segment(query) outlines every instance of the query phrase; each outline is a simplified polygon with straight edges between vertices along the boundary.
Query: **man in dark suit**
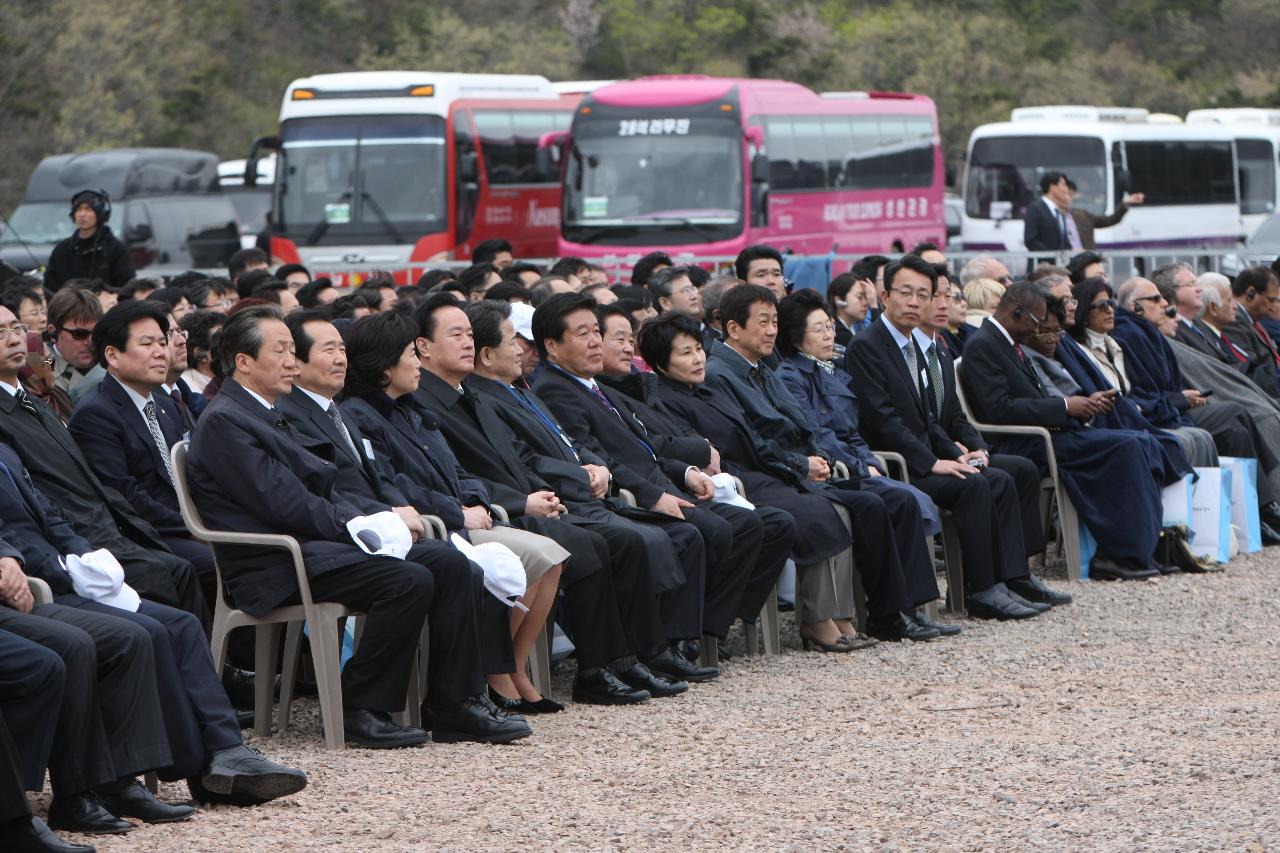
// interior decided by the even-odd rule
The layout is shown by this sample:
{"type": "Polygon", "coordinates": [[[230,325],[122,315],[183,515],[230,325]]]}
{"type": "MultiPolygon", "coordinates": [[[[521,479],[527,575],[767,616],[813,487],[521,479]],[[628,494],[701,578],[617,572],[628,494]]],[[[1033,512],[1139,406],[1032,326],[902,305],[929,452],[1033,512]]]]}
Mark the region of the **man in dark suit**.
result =
{"type": "Polygon", "coordinates": [[[1232,293],[1237,303],[1235,320],[1221,328],[1222,337],[1228,337],[1234,347],[1240,350],[1247,359],[1246,373],[1269,396],[1280,399],[1280,356],[1273,342],[1262,326],[1261,321],[1269,315],[1270,307],[1280,301],[1280,283],[1273,272],[1265,266],[1248,267],[1240,273],[1232,284],[1232,293]]]}
{"type": "MultiPolygon", "coordinates": [[[[1037,284],[1015,282],[1005,293],[994,314],[967,342],[959,376],[976,418],[985,423],[1044,426],[1050,430],[1061,479],[1086,526],[1098,542],[1098,551],[1090,567],[1091,577],[1107,579],[1133,579],[1152,576],[1160,571],[1154,557],[1160,533],[1162,515],[1161,490],[1168,476],[1158,440],[1143,431],[1092,428],[1090,421],[1109,407],[1088,396],[1054,397],[1046,392],[1022,350],[1042,325],[1051,299],[1064,312],[1060,299],[1046,295],[1037,284]]],[[[1045,465],[1043,446],[1036,438],[1001,437],[1000,446],[1045,465]]]]}
{"type": "Polygon", "coordinates": [[[828,484],[831,497],[847,508],[853,521],[853,555],[867,595],[867,633],[882,639],[925,640],[956,632],[954,627],[933,622],[924,611],[924,605],[938,597],[932,560],[926,550],[915,501],[906,495],[886,497],[861,487],[861,481],[852,471],[848,480],[838,480],[830,457],[820,449],[809,420],[780,376],[764,366],[764,357],[775,348],[777,307],[772,293],[744,286],[735,291],[722,305],[727,341],[714,347],[706,365],[707,386],[736,400],[757,434],[776,447],[775,455],[784,460],[793,475],[810,482],[828,484]]]}
{"type": "MultiPolygon", "coordinates": [[[[493,501],[504,505],[512,522],[557,540],[574,555],[563,582],[578,652],[579,668],[589,673],[574,689],[576,701],[607,700],[613,693],[606,668],[634,690],[650,691],[644,672],[630,673],[632,659],[669,670],[674,661],[667,649],[655,593],[645,565],[644,538],[629,529],[574,515],[551,486],[525,467],[516,449],[519,440],[494,409],[495,403],[471,390],[467,358],[447,356],[436,347],[423,361],[421,386],[415,395],[435,417],[463,467],[484,482],[493,501]],[[542,508],[549,504],[555,507],[553,514],[542,508]]],[[[483,300],[468,306],[465,317],[475,336],[470,369],[483,362],[502,371],[508,382],[520,378],[520,363],[514,328],[504,312],[508,304],[483,300]]],[[[667,690],[660,684],[659,695],[667,690]]]]}
{"type": "Polygon", "coordinates": [[[187,778],[193,795],[204,802],[228,797],[243,802],[261,802],[301,790],[307,782],[304,773],[269,761],[242,743],[236,715],[213,669],[208,641],[197,619],[189,613],[142,598],[132,611],[128,593],[102,601],[79,595],[66,565],[68,555],[83,556],[96,549],[74,531],[58,510],[34,486],[23,463],[11,449],[0,444],[0,463],[8,474],[0,474],[0,536],[21,558],[24,572],[48,582],[57,604],[132,622],[146,631],[155,665],[155,680],[173,764],[162,771],[169,779],[187,778]]]}
{"type": "Polygon", "coordinates": [[[715,493],[711,479],[690,463],[659,455],[644,427],[629,414],[613,390],[600,388],[595,378],[603,369],[602,341],[594,300],[574,294],[558,294],[540,306],[533,317],[533,330],[543,363],[532,384],[568,434],[607,461],[607,466],[618,486],[632,491],[645,521],[661,526],[675,548],[683,571],[674,576],[655,573],[655,583],[662,592],[662,609],[668,636],[681,652],[680,640],[698,640],[710,624],[704,621],[704,595],[723,603],[722,588],[740,596],[749,565],[726,566],[724,559],[732,547],[734,531],[730,524],[692,501],[708,500],[715,493]]]}
{"type": "Polygon", "coordinates": [[[53,743],[59,710],[64,701],[65,670],[58,655],[36,643],[0,629],[0,834],[10,849],[19,853],[93,853],[94,847],[65,842],[53,833],[42,819],[33,815],[26,794],[27,789],[37,790],[43,787],[45,769],[53,743]],[[17,730],[20,747],[11,735],[11,729],[17,730]]]}
{"type": "Polygon", "coordinates": [[[936,343],[935,332],[945,324],[950,282],[937,276],[937,268],[911,255],[886,267],[881,300],[886,309],[880,320],[855,340],[844,361],[859,397],[859,406],[873,446],[903,454],[913,484],[955,515],[963,556],[968,607],[976,616],[1023,619],[1040,605],[1066,604],[1071,597],[1048,588],[1030,573],[1026,557],[1044,549],[1038,507],[1041,478],[1034,464],[1018,456],[991,455],[987,445],[965,416],[956,393],[953,361],[936,343]]]}
{"type": "MultiPolygon", "coordinates": [[[[221,357],[226,382],[202,415],[187,459],[194,499],[208,524],[217,529],[291,535],[300,543],[314,600],[339,602],[365,614],[364,632],[358,650],[341,672],[347,738],[369,747],[407,746],[427,740],[424,730],[396,725],[389,716],[403,707],[410,672],[425,618],[430,614],[429,697],[436,741],[475,740],[505,742],[531,733],[521,717],[502,715],[485,696],[477,628],[484,580],[460,552],[439,548],[429,570],[419,563],[368,554],[357,545],[346,524],[361,513],[335,495],[336,466],[312,452],[274,404],[291,391],[295,367],[292,336],[274,306],[253,306],[235,315],[223,329],[221,357]]],[[[238,607],[258,616],[301,599],[289,555],[252,546],[217,548],[225,582],[238,607]]],[[[416,513],[397,513],[412,533],[416,513]]]]}
{"type": "Polygon", "coordinates": [[[1247,371],[1247,356],[1223,340],[1219,329],[1235,320],[1235,303],[1229,278],[1219,273],[1209,272],[1194,278],[1196,287],[1192,290],[1176,285],[1178,323],[1175,333],[1175,339],[1214,359],[1220,363],[1242,374],[1247,371]],[[1216,319],[1218,327],[1211,325],[1216,319]]]}
{"type": "Polygon", "coordinates": [[[1062,254],[1083,248],[1075,223],[1066,212],[1070,208],[1071,194],[1067,176],[1059,172],[1047,172],[1040,178],[1039,187],[1042,195],[1029,204],[1024,214],[1024,244],[1029,251],[1047,251],[1062,254]]]}
{"type": "Polygon", "coordinates": [[[26,333],[15,333],[16,317],[7,309],[0,306],[0,330],[7,334],[0,340],[0,426],[0,440],[16,450],[36,486],[65,513],[77,533],[96,547],[108,548],[124,566],[127,582],[146,598],[193,613],[203,621],[209,616],[197,573],[192,564],[169,551],[155,528],[141,517],[119,492],[101,482],[62,422],[41,403],[32,399],[21,385],[18,374],[26,362],[26,333]]]}
{"type": "MultiPolygon", "coordinates": [[[[603,357],[604,370],[596,378],[604,387],[617,392],[614,401],[643,427],[659,456],[677,458],[711,475],[720,473],[720,454],[710,441],[676,418],[656,396],[657,374],[634,369],[635,342],[634,321],[630,314],[614,306],[602,306],[597,312],[604,336],[603,357]]],[[[721,559],[725,564],[750,566],[743,587],[720,586],[721,600],[712,599],[709,589],[704,621],[721,640],[736,617],[751,625],[769,598],[788,559],[796,534],[796,520],[784,510],[768,506],[742,507],[713,500],[702,505],[733,527],[733,546],[721,559]]]]}
{"type": "Polygon", "coordinates": [[[108,373],[95,392],[81,401],[67,426],[101,483],[121,493],[138,514],[158,531],[169,550],[195,565],[206,601],[212,601],[217,584],[211,548],[193,539],[178,510],[169,454],[172,445],[191,436],[178,407],[161,388],[169,367],[168,337],[173,331],[162,303],[131,300],[117,305],[95,324],[93,340],[97,357],[108,373]]]}
{"type": "Polygon", "coordinates": [[[188,332],[180,326],[174,315],[168,314],[170,332],[168,339],[168,349],[169,359],[167,373],[160,391],[168,396],[172,401],[185,433],[194,431],[195,422],[208,402],[203,395],[194,391],[182,376],[188,368],[188,332]]]}
{"type": "MultiPolygon", "coordinates": [[[[48,766],[53,794],[48,816],[56,828],[87,833],[117,833],[133,828],[120,818],[129,815],[154,824],[186,819],[194,812],[189,806],[172,806],[159,802],[134,778],[146,770],[160,770],[168,779],[173,761],[166,739],[150,639],[143,627],[113,616],[58,604],[34,604],[22,565],[23,553],[0,539],[0,667],[10,664],[26,667],[25,672],[12,671],[9,678],[1,677],[0,716],[22,744],[24,775],[28,790],[40,790],[48,766]],[[50,655],[56,665],[56,684],[36,677],[50,655]],[[7,689],[23,684],[32,689],[21,696],[3,696],[7,689]],[[22,641],[23,651],[5,647],[4,637],[22,641]]],[[[0,502],[16,512],[12,495],[5,493],[0,502]]]]}

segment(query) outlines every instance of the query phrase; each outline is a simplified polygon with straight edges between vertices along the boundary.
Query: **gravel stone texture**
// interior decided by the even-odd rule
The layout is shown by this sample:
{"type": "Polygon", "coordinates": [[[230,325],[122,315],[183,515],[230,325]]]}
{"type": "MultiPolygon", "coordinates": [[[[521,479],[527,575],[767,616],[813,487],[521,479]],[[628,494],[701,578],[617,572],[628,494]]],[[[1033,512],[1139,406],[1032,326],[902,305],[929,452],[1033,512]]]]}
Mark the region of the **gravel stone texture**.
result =
{"type": "MultiPolygon", "coordinates": [[[[1142,582],[1065,584],[1077,602],[1023,623],[966,622],[960,638],[924,644],[886,644],[844,656],[801,652],[789,615],[784,623],[785,654],[772,658],[735,657],[717,683],[696,686],[684,696],[623,709],[571,705],[560,715],[531,718],[535,736],[512,746],[433,745],[405,751],[323,751],[315,701],[299,699],[290,732],[254,743],[268,755],[306,769],[311,785],[299,795],[256,808],[208,807],[184,824],[138,828],[127,836],[91,839],[101,851],[386,850],[600,850],[1101,851],[1280,850],[1280,655],[1276,631],[1280,584],[1280,550],[1238,557],[1222,576],[1171,576],[1142,582]]],[[[557,669],[557,697],[568,696],[572,664],[557,669]]],[[[188,796],[184,785],[164,785],[161,795],[176,801],[188,796]]],[[[736,627],[729,646],[741,652],[744,642],[736,627]]]]}

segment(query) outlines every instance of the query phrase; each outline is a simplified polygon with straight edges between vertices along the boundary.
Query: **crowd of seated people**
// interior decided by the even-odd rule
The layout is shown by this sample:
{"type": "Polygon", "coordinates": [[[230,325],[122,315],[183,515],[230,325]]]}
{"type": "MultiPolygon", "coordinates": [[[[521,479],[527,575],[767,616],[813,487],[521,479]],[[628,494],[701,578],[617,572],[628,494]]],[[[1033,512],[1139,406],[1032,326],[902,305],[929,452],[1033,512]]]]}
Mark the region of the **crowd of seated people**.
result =
{"type": "Polygon", "coordinates": [[[951,516],[964,562],[962,599],[971,618],[1023,621],[1072,601],[1029,569],[1049,538],[1038,507],[1047,458],[1035,438],[980,433],[977,423],[1048,427],[1063,485],[1098,545],[1090,576],[1118,580],[1216,568],[1162,544],[1161,488],[1223,455],[1256,458],[1263,543],[1280,544],[1279,284],[1274,270],[1252,267],[1233,279],[1175,264],[1113,286],[1096,252],[1015,279],[996,257],[974,257],[957,272],[931,243],[898,258],[870,254],[833,279],[825,295],[791,287],[776,249],[751,245],[719,275],[653,251],[617,276],[578,257],[543,267],[518,260],[506,240],[477,245],[469,267],[431,269],[409,286],[380,271],[346,288],[252,248],[235,254],[224,277],[194,271],[116,288],[73,279],[51,294],[37,277],[19,276],[0,286],[0,651],[0,797],[0,836],[24,850],[83,850],[52,832],[117,833],[135,825],[192,819],[192,806],[161,802],[137,778],[186,779],[194,802],[250,805],[301,791],[307,777],[242,744],[257,678],[252,632],[233,631],[223,673],[213,671],[208,632],[220,575],[227,600],[256,618],[302,599],[289,555],[254,545],[208,545],[191,534],[180,511],[172,447],[188,441],[186,478],[196,507],[213,530],[291,535],[300,545],[312,597],[364,614],[360,643],[342,671],[343,737],[361,748],[401,748],[436,742],[508,743],[534,734],[529,717],[566,711],[529,677],[527,666],[548,619],[562,623],[574,643],[573,702],[617,706],[676,696],[718,677],[734,622],[753,627],[783,574],[795,568],[797,622],[804,649],[847,654],[883,641],[940,640],[962,632],[929,606],[940,597],[930,540],[951,516]],[[399,722],[425,621],[429,638],[422,726],[399,722]],[[33,815],[23,791],[41,790],[47,773],[54,796],[46,820],[33,815]],[[54,601],[35,605],[27,578],[46,581],[54,601]],[[497,592],[502,566],[515,567],[517,592],[497,592]],[[881,453],[900,455],[906,470],[890,470],[881,453]]]}

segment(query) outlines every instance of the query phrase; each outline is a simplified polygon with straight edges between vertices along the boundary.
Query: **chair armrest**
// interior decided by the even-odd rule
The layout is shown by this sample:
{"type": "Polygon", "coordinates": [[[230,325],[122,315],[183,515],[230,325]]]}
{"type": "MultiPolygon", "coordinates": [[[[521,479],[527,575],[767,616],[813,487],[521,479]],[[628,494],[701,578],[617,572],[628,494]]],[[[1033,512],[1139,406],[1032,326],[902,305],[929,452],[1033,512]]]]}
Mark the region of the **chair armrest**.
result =
{"type": "Polygon", "coordinates": [[[850,473],[848,467],[843,461],[835,460],[832,466],[832,471],[833,479],[837,479],[846,480],[850,478],[850,473]]]}
{"type": "Polygon", "coordinates": [[[504,507],[498,504],[491,504],[490,507],[493,515],[503,522],[509,523],[509,514],[504,507]]]}
{"type": "Polygon", "coordinates": [[[635,497],[633,493],[627,489],[619,488],[617,497],[625,504],[631,507],[635,507],[638,505],[635,497]]]}
{"type": "Polygon", "coordinates": [[[733,476],[733,482],[735,490],[739,496],[745,499],[746,497],[746,492],[745,487],[740,478],[733,476]]]}
{"type": "Polygon", "coordinates": [[[448,540],[448,533],[446,525],[440,517],[436,515],[420,515],[421,518],[427,530],[427,537],[436,539],[443,540],[448,540]]]}
{"type": "Polygon", "coordinates": [[[905,483],[910,483],[909,474],[905,458],[902,454],[891,451],[882,451],[872,450],[873,454],[881,464],[885,474],[890,477],[905,483]],[[894,473],[895,467],[898,473],[894,473]]]}
{"type": "Polygon", "coordinates": [[[29,576],[27,579],[29,587],[33,597],[33,603],[36,605],[53,603],[53,595],[50,587],[43,579],[29,576]]]}

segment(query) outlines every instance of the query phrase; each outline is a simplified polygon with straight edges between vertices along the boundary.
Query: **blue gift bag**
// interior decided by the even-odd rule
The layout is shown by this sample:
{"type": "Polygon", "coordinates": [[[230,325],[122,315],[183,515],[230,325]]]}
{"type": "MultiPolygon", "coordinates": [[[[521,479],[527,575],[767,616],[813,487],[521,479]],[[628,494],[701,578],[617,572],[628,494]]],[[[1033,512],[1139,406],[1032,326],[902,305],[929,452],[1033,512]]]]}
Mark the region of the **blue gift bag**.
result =
{"type": "Polygon", "coordinates": [[[1192,530],[1191,551],[1198,557],[1213,559],[1225,564],[1229,559],[1232,539],[1231,518],[1232,471],[1218,467],[1196,467],[1195,471],[1198,476],[1193,496],[1192,530]]]}
{"type": "Polygon", "coordinates": [[[1220,466],[1232,472],[1231,522],[1237,529],[1237,538],[1240,550],[1248,554],[1261,550],[1260,515],[1257,492],[1257,460],[1253,458],[1227,457],[1220,457],[1220,466]]]}

